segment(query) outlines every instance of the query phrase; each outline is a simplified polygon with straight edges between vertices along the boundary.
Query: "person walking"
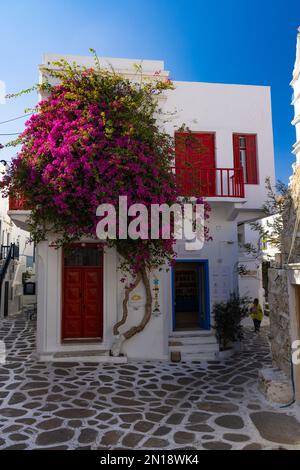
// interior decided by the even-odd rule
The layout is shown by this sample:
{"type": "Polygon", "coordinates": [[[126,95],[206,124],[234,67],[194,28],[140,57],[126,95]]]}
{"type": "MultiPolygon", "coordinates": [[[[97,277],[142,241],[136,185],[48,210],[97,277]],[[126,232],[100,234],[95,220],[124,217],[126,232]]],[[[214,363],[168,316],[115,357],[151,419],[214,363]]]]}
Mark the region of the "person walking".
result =
{"type": "Polygon", "coordinates": [[[250,309],[250,314],[254,324],[254,332],[258,333],[260,330],[261,320],[262,322],[263,316],[263,311],[261,306],[257,298],[255,298],[252,305],[250,309]]]}

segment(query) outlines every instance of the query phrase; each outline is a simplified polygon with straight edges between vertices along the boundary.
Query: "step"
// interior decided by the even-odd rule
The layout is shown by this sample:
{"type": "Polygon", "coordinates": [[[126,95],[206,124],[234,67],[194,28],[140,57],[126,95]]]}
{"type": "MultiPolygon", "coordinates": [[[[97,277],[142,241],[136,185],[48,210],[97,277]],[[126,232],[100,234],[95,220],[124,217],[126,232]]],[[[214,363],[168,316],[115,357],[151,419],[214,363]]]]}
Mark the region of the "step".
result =
{"type": "Polygon", "coordinates": [[[217,340],[215,336],[211,335],[212,336],[202,337],[169,337],[169,346],[175,346],[186,345],[191,344],[196,345],[213,344],[217,344],[217,340]]]}
{"type": "Polygon", "coordinates": [[[213,335],[213,330],[180,330],[178,331],[174,331],[168,336],[173,337],[201,337],[213,335]]]}
{"type": "Polygon", "coordinates": [[[108,350],[89,350],[87,351],[63,351],[53,354],[52,359],[55,362],[80,362],[101,363],[127,363],[127,356],[122,356],[114,357],[110,355],[108,350]]]}
{"type": "Polygon", "coordinates": [[[78,351],[63,351],[55,353],[54,356],[56,358],[60,358],[73,357],[80,358],[84,356],[86,357],[101,356],[107,356],[109,355],[109,351],[105,350],[89,350],[85,351],[85,350],[80,351],[76,350],[78,351]]]}
{"type": "Polygon", "coordinates": [[[51,362],[60,362],[67,363],[65,362],[92,363],[107,363],[120,364],[127,363],[128,361],[127,356],[118,356],[116,357],[107,355],[89,356],[81,355],[80,357],[76,356],[72,356],[58,357],[54,356],[51,360],[51,362]]]}
{"type": "Polygon", "coordinates": [[[183,354],[181,354],[181,361],[183,362],[187,362],[196,361],[205,362],[211,360],[217,360],[218,358],[218,354],[217,352],[211,353],[183,354]]]}
{"type": "Polygon", "coordinates": [[[169,350],[172,351],[179,351],[183,354],[188,353],[195,353],[214,352],[219,351],[219,347],[217,343],[213,343],[211,344],[200,344],[202,345],[196,344],[191,344],[176,346],[169,346],[169,350]]]}

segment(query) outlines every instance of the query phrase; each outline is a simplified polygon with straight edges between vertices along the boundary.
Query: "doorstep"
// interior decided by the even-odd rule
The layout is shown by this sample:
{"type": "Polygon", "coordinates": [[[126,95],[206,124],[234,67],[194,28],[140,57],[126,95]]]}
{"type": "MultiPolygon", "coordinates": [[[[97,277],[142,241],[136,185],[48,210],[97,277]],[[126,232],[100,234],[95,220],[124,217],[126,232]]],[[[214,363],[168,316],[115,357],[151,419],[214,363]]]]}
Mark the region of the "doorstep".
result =
{"type": "Polygon", "coordinates": [[[113,357],[115,356],[110,356],[108,351],[69,351],[67,352],[45,353],[37,353],[37,360],[41,362],[61,362],[65,363],[70,362],[75,362],[82,363],[80,362],[99,363],[105,363],[122,364],[128,362],[127,356],[121,356],[113,357]]]}

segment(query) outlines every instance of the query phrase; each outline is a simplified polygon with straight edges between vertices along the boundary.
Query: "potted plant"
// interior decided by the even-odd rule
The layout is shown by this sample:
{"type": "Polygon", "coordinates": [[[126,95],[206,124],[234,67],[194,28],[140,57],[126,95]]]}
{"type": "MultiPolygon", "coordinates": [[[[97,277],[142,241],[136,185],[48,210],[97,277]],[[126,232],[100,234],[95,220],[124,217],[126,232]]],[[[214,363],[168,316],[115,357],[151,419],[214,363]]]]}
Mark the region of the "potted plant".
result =
{"type": "MultiPolygon", "coordinates": [[[[234,292],[226,302],[215,303],[213,308],[214,326],[219,344],[221,353],[225,351],[233,352],[233,343],[240,341],[243,337],[243,332],[241,322],[248,314],[249,299],[246,297],[239,297],[234,292]]],[[[229,355],[225,353],[220,355],[229,355]]]]}

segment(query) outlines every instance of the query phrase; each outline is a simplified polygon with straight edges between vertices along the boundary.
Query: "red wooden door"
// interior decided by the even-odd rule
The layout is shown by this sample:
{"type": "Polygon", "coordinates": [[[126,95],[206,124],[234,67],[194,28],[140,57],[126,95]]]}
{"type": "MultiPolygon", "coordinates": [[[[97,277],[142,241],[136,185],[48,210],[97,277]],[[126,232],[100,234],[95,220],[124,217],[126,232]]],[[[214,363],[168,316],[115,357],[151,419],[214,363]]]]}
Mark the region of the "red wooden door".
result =
{"type": "Polygon", "coordinates": [[[103,278],[102,253],[96,252],[94,247],[82,248],[80,247],[70,255],[64,257],[63,278],[63,298],[62,321],[62,335],[63,339],[94,338],[102,338],[103,334],[103,278]]]}
{"type": "Polygon", "coordinates": [[[95,337],[102,337],[103,315],[102,307],[103,303],[103,294],[101,286],[103,285],[103,273],[102,269],[89,267],[87,268],[83,268],[82,272],[83,280],[82,278],[83,288],[83,337],[88,338],[95,337]]]}
{"type": "Polygon", "coordinates": [[[64,267],[64,273],[63,294],[64,294],[63,317],[63,338],[80,338],[82,331],[82,293],[81,268],[69,267],[64,267]]]}
{"type": "Polygon", "coordinates": [[[179,184],[181,188],[186,196],[214,196],[216,191],[215,158],[215,142],[213,133],[181,132],[175,133],[176,174],[179,176],[179,184]]]}

